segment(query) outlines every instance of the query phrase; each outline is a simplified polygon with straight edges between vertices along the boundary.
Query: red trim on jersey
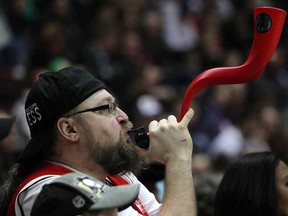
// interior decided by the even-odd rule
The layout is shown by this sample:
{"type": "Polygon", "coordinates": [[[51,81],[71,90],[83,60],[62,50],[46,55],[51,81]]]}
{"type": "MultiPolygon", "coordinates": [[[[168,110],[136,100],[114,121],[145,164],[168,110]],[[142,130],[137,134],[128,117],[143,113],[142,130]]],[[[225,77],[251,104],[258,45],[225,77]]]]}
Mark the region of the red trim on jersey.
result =
{"type": "MultiPolygon", "coordinates": [[[[144,206],[138,196],[137,198],[133,204],[132,207],[139,213],[144,216],[149,216],[144,206]]],[[[112,176],[108,176],[107,178],[115,185],[124,185],[129,184],[123,177],[116,175],[112,176]]]]}
{"type": "Polygon", "coordinates": [[[51,163],[42,161],[44,162],[40,162],[40,164],[33,169],[28,176],[24,179],[20,185],[14,193],[9,205],[9,207],[6,216],[14,216],[16,215],[15,210],[15,204],[17,196],[22,189],[23,188],[31,181],[36,178],[41,176],[48,175],[63,175],[74,171],[68,169],[68,168],[51,163]]]}
{"type": "MultiPolygon", "coordinates": [[[[9,205],[9,207],[6,216],[16,216],[15,209],[15,205],[16,199],[21,190],[32,180],[41,176],[48,175],[62,175],[73,172],[73,171],[67,168],[60,165],[51,163],[45,161],[41,161],[43,162],[40,162],[38,166],[37,166],[33,169],[31,171],[23,181],[14,193],[9,205]]],[[[133,204],[132,207],[137,211],[144,216],[148,216],[148,214],[139,198],[137,198],[133,204]]],[[[128,184],[128,182],[120,176],[108,176],[108,179],[115,185],[123,185],[128,184]]]]}

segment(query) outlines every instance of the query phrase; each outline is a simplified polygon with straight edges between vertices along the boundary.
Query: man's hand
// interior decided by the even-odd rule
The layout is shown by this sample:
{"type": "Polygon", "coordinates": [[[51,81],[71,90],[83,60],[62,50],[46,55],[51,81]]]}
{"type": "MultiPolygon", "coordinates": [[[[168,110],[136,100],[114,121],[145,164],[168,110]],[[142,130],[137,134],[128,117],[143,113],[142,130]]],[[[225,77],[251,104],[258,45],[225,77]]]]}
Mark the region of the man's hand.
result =
{"type": "Polygon", "coordinates": [[[194,112],[192,109],[189,109],[180,122],[178,124],[176,117],[171,114],[167,119],[163,119],[158,122],[154,120],[149,125],[149,135],[150,139],[149,156],[153,159],[158,161],[162,163],[166,163],[171,160],[190,160],[192,155],[193,145],[191,136],[188,130],[188,125],[192,118],[193,118],[194,112]]]}

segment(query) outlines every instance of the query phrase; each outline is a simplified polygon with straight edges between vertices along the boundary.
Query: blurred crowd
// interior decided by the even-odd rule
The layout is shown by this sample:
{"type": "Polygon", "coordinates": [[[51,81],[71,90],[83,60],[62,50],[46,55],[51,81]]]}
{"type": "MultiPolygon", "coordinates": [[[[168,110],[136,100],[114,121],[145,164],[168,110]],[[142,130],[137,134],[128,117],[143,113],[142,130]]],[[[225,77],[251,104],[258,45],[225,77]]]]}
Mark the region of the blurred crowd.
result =
{"type": "MultiPolygon", "coordinates": [[[[77,65],[85,67],[92,73],[107,84],[115,95],[121,108],[127,113],[135,127],[147,126],[151,120],[172,114],[179,116],[183,96],[188,86],[197,75],[210,68],[242,65],[246,61],[252,45],[254,25],[253,19],[254,9],[258,6],[270,6],[288,10],[287,2],[283,0],[274,1],[270,0],[104,0],[0,0],[0,111],[15,118],[13,139],[9,139],[10,143],[9,151],[5,151],[0,140],[0,170],[3,176],[9,167],[2,164],[8,160],[4,153],[9,154],[9,165],[14,160],[31,137],[25,119],[24,105],[27,92],[41,72],[58,70],[69,65],[77,65]]],[[[286,22],[277,48],[269,63],[259,78],[249,84],[225,85],[213,86],[199,92],[192,104],[196,114],[189,126],[194,142],[193,170],[196,176],[195,183],[198,196],[199,215],[210,215],[208,206],[223,172],[231,160],[243,152],[271,151],[277,154],[287,154],[288,140],[288,23],[286,22]]],[[[157,163],[152,165],[142,177],[143,182],[157,191],[156,182],[164,178],[163,167],[157,163]]]]}

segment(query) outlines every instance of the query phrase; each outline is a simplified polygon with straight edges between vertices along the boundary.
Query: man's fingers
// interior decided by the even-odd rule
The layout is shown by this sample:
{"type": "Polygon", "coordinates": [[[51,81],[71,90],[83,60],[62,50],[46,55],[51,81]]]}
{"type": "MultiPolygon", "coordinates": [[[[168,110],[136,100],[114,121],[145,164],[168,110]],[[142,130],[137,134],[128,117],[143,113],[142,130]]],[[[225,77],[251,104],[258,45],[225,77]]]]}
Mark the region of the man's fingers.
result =
{"type": "Polygon", "coordinates": [[[155,120],[153,120],[149,125],[148,130],[150,131],[156,128],[157,128],[158,124],[159,123],[155,120]]]}
{"type": "Polygon", "coordinates": [[[167,125],[167,119],[162,119],[159,121],[159,125],[163,125],[161,126],[167,125]]]}
{"type": "MultiPolygon", "coordinates": [[[[159,121],[153,120],[149,125],[149,131],[156,129],[157,127],[161,125],[163,126],[170,123],[170,124],[177,123],[177,120],[175,116],[171,115],[166,119],[162,119],[158,122],[159,121]]],[[[193,117],[194,116],[194,112],[192,108],[190,108],[183,117],[180,123],[179,124],[185,127],[187,127],[187,126],[193,117]]]]}
{"type": "Polygon", "coordinates": [[[178,123],[176,117],[174,115],[170,115],[167,120],[168,120],[169,123],[178,123]]]}
{"type": "Polygon", "coordinates": [[[186,127],[187,125],[188,127],[189,122],[190,122],[194,115],[194,112],[192,108],[190,108],[183,117],[180,123],[178,123],[186,127]]]}

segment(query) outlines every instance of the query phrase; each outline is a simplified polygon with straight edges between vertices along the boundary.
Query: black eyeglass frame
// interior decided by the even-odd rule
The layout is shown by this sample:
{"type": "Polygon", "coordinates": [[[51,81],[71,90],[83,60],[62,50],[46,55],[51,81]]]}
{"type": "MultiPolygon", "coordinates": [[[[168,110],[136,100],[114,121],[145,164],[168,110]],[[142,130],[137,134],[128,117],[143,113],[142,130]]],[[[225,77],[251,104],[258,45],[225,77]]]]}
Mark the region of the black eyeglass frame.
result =
{"type": "Polygon", "coordinates": [[[75,112],[75,113],[67,115],[62,116],[65,117],[69,117],[79,114],[87,112],[93,112],[98,111],[105,110],[107,109],[109,113],[115,115],[116,113],[116,109],[118,106],[117,104],[113,102],[109,102],[108,104],[99,106],[97,107],[87,109],[75,112]]]}

